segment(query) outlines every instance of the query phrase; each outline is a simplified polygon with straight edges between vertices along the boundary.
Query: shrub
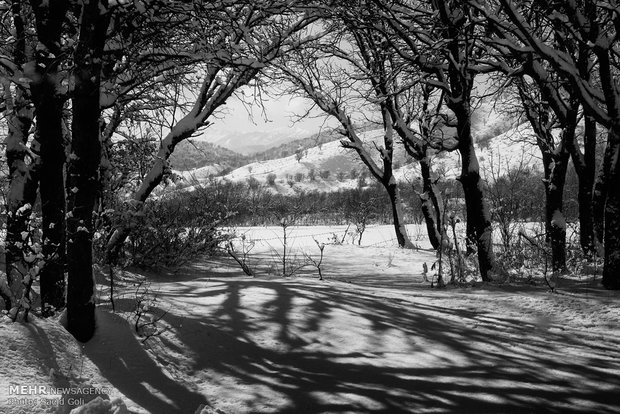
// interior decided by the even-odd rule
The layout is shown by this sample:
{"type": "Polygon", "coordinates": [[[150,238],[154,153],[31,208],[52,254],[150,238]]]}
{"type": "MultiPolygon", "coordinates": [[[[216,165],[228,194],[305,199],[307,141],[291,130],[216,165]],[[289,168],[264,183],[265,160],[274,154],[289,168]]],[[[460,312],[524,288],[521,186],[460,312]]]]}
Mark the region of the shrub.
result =
{"type": "Polygon", "coordinates": [[[308,173],[308,177],[310,181],[315,181],[316,177],[316,173],[315,169],[310,169],[308,173]]]}
{"type": "Polygon", "coordinates": [[[366,177],[366,176],[362,174],[357,177],[357,186],[359,189],[363,188],[367,186],[366,177]]]}
{"type": "Polygon", "coordinates": [[[271,173],[266,176],[267,184],[271,186],[275,186],[275,181],[277,177],[277,175],[273,173],[271,173]]]}
{"type": "Polygon", "coordinates": [[[301,149],[299,149],[295,151],[295,156],[297,161],[300,162],[301,160],[305,155],[305,150],[301,149]]]}
{"type": "MultiPolygon", "coordinates": [[[[163,267],[174,268],[185,264],[204,254],[213,254],[218,250],[218,246],[227,239],[228,235],[216,227],[230,215],[222,204],[212,202],[210,193],[197,191],[193,193],[175,197],[150,200],[146,202],[142,211],[136,214],[133,210],[119,208],[106,212],[106,220],[111,222],[126,221],[132,230],[119,257],[119,264],[146,267],[163,267]]],[[[95,247],[99,252],[99,257],[102,258],[101,253],[105,247],[104,237],[98,236],[95,247]]]]}
{"type": "Polygon", "coordinates": [[[260,183],[257,179],[253,177],[249,177],[247,180],[247,184],[250,189],[255,190],[259,188],[260,187],[260,183]]]}

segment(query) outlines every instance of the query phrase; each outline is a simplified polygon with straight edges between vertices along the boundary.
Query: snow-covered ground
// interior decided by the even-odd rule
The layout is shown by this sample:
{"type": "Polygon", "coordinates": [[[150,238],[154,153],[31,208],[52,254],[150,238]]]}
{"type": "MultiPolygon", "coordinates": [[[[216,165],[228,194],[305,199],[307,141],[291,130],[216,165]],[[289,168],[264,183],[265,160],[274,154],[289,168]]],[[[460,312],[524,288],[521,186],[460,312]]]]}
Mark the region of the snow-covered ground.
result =
{"type": "MultiPolygon", "coordinates": [[[[201,406],[204,413],[393,413],[400,412],[423,413],[620,413],[620,293],[602,289],[592,275],[572,275],[559,280],[556,293],[550,293],[543,283],[479,284],[433,290],[422,274],[424,262],[430,267],[436,258],[420,239],[420,251],[396,249],[389,226],[370,227],[359,246],[349,243],[325,246],[322,268],[325,281],[318,281],[316,268],[308,265],[287,279],[277,275],[277,263],[282,253],[280,228],[237,229],[253,247],[249,264],[256,272],[255,277],[246,276],[228,256],[208,258],[173,273],[149,272],[147,284],[137,285],[138,273],[125,272],[117,277],[116,313],[110,309],[106,284],[100,285],[97,334],[87,345],[77,344],[56,320],[33,319],[32,323],[11,323],[4,317],[0,323],[0,413],[68,413],[71,394],[15,394],[15,386],[71,387],[90,390],[91,394],[76,394],[85,402],[101,394],[111,408],[90,411],[95,413],[128,411],[140,413],[194,413],[201,406]],[[144,302],[163,333],[144,341],[134,334],[131,311],[147,286],[149,292],[144,302]]],[[[345,228],[293,228],[288,240],[292,263],[309,253],[316,260],[319,250],[313,238],[323,243],[343,234],[345,228]]],[[[237,251],[243,250],[238,238],[237,251]]]]}

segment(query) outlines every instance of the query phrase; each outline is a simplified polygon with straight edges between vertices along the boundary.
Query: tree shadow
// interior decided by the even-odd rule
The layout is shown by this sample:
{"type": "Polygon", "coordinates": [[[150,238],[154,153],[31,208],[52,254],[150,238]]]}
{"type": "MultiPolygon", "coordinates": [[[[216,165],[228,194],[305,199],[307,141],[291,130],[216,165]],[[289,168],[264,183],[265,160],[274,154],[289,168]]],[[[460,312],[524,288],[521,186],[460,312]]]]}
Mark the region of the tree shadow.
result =
{"type": "Polygon", "coordinates": [[[96,365],[111,384],[136,403],[152,413],[192,413],[202,404],[208,404],[205,397],[167,376],[140,344],[125,319],[118,315],[99,309],[97,313],[97,330],[94,338],[85,345],[84,350],[89,359],[96,365]]]}
{"type": "MultiPolygon", "coordinates": [[[[202,298],[208,301],[211,294],[223,299],[187,314],[171,311],[164,317],[176,339],[195,356],[189,370],[202,372],[205,378],[217,384],[220,378],[233,378],[245,395],[249,413],[261,411],[324,413],[329,412],[439,412],[444,413],[483,412],[545,412],[549,413],[620,412],[617,390],[620,385],[620,338],[612,336],[599,345],[585,332],[556,330],[518,317],[518,308],[508,315],[472,308],[451,308],[427,298],[423,301],[378,297],[367,291],[348,292],[340,285],[294,280],[226,279],[209,280],[218,288],[202,291],[202,298]],[[249,305],[242,299],[256,294],[258,288],[266,298],[262,303],[249,305]]],[[[163,346],[173,343],[162,336],[163,346]]],[[[169,298],[184,294],[176,290],[169,298]]]]}

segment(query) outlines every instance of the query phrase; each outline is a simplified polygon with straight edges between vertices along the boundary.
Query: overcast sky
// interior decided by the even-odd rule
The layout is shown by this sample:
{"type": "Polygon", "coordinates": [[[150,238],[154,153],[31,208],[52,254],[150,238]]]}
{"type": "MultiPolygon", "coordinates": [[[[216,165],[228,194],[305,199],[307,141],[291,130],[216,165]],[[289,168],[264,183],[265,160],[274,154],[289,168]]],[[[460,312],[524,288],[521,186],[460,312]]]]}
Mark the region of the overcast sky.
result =
{"type": "Polygon", "coordinates": [[[248,134],[254,134],[264,140],[281,135],[289,135],[294,138],[299,138],[315,134],[326,125],[333,125],[334,121],[325,124],[325,118],[320,110],[314,110],[311,116],[298,121],[298,116],[303,115],[310,107],[310,101],[305,99],[288,95],[280,97],[263,97],[264,110],[257,104],[248,109],[237,97],[229,99],[224,111],[215,120],[214,124],[207,129],[202,138],[208,141],[217,142],[223,142],[227,140],[237,141],[247,139],[248,134]],[[247,111],[251,110],[251,114],[247,111]]]}

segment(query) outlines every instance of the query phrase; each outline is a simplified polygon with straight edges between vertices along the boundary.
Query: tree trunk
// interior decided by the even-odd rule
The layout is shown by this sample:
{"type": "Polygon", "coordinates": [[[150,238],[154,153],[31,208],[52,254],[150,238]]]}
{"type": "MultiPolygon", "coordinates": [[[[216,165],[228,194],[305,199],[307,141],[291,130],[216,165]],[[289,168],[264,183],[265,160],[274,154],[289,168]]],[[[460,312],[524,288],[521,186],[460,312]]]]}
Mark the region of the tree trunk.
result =
{"type": "MultiPolygon", "coordinates": [[[[427,229],[429,240],[434,250],[438,250],[441,246],[443,227],[441,220],[441,208],[439,198],[431,177],[429,161],[428,157],[423,157],[419,162],[421,170],[422,182],[422,192],[419,196],[421,201],[421,206],[427,229]]],[[[443,240],[447,240],[445,234],[443,240]]]]}
{"type": "Polygon", "coordinates": [[[69,332],[82,343],[92,339],[95,328],[95,289],[92,268],[92,252],[93,210],[97,195],[99,163],[101,158],[100,127],[100,81],[101,59],[108,23],[107,13],[100,14],[100,2],[96,0],[84,2],[81,18],[80,39],[75,52],[75,89],[72,101],[73,111],[71,154],[67,177],[68,187],[67,251],[68,267],[67,319],[69,332]]]}
{"type": "Polygon", "coordinates": [[[58,69],[61,53],[60,44],[62,25],[68,5],[67,0],[59,0],[47,2],[31,0],[36,18],[37,36],[41,46],[36,51],[36,61],[31,88],[40,140],[40,190],[42,214],[43,249],[44,263],[40,272],[41,300],[43,313],[48,313],[51,308],[62,309],[65,305],[65,281],[64,277],[65,249],[64,229],[65,223],[65,203],[64,180],[65,149],[62,125],[62,116],[64,97],[60,94],[58,82],[58,69]]]}
{"type": "MultiPolygon", "coordinates": [[[[403,219],[402,210],[402,201],[396,180],[393,174],[393,158],[394,134],[392,118],[384,101],[381,105],[384,129],[384,148],[380,151],[383,165],[383,170],[380,179],[388,194],[390,200],[394,227],[399,247],[404,248],[413,248],[413,244],[408,237],[403,219]]],[[[374,175],[378,176],[378,170],[374,175]]]]}
{"type": "Polygon", "coordinates": [[[594,185],[592,199],[593,226],[594,230],[594,241],[599,257],[604,257],[604,252],[605,204],[607,193],[608,174],[609,168],[607,164],[610,159],[612,158],[610,153],[612,146],[608,143],[606,146],[603,164],[599,170],[594,185]]]}
{"type": "MultiPolygon", "coordinates": [[[[27,228],[27,221],[30,214],[30,208],[35,202],[27,196],[32,192],[27,189],[32,188],[30,178],[35,176],[29,174],[29,168],[25,162],[27,153],[26,146],[34,115],[33,110],[29,108],[30,100],[26,89],[20,86],[15,87],[14,98],[11,92],[11,83],[7,80],[3,80],[3,86],[5,93],[4,103],[6,108],[5,116],[8,130],[6,141],[6,155],[8,170],[9,187],[6,201],[7,213],[7,231],[5,241],[5,269],[6,285],[1,283],[0,295],[4,301],[4,306],[8,310],[12,307],[16,290],[15,282],[19,282],[15,277],[15,267],[22,258],[22,251],[18,244],[23,242],[21,235],[27,228]]],[[[26,62],[26,33],[21,1],[14,1],[11,5],[11,11],[15,33],[15,45],[13,51],[13,57],[15,65],[20,66],[26,62]]],[[[36,197],[36,182],[34,192],[36,197]]]]}
{"type": "Polygon", "coordinates": [[[569,156],[563,145],[553,159],[553,164],[546,188],[546,193],[545,214],[548,237],[548,241],[551,247],[551,253],[552,269],[554,272],[566,270],[566,224],[563,212],[563,196],[569,156]]]}
{"type": "Polygon", "coordinates": [[[391,205],[393,222],[397,240],[399,247],[406,248],[413,248],[413,244],[408,237],[404,223],[402,219],[402,210],[401,212],[402,201],[395,180],[391,180],[387,183],[383,183],[389,197],[391,205]]]}
{"type": "Polygon", "coordinates": [[[583,154],[579,149],[574,141],[570,142],[569,149],[575,170],[579,181],[578,192],[579,217],[580,227],[579,235],[581,248],[586,257],[592,258],[596,250],[595,234],[594,227],[594,217],[593,196],[596,167],[596,149],[597,127],[596,121],[590,115],[584,115],[585,128],[584,139],[584,149],[583,154]]]}
{"type": "Polygon", "coordinates": [[[483,185],[479,171],[479,165],[475,150],[471,133],[471,120],[469,106],[467,102],[461,102],[459,106],[453,109],[457,117],[459,145],[458,149],[461,156],[462,167],[459,179],[463,187],[467,214],[467,238],[473,237],[478,254],[478,258],[481,276],[483,281],[492,281],[491,274],[496,265],[493,249],[491,215],[484,193],[483,185]]]}
{"type": "Polygon", "coordinates": [[[27,225],[36,197],[36,191],[38,183],[37,170],[38,161],[33,163],[28,166],[25,161],[27,154],[26,147],[30,129],[33,119],[33,112],[28,106],[28,101],[19,87],[14,98],[12,113],[6,115],[8,130],[6,141],[6,155],[9,172],[9,185],[7,199],[7,230],[5,242],[5,258],[6,284],[0,292],[1,297],[5,302],[5,309],[10,309],[13,304],[15,289],[15,283],[19,282],[15,276],[16,267],[22,260],[22,250],[19,246],[23,242],[22,233],[27,231],[27,225]]]}
{"type": "Polygon", "coordinates": [[[44,264],[40,274],[42,308],[44,313],[49,311],[50,307],[61,309],[65,304],[65,281],[64,276],[65,254],[65,241],[64,237],[65,211],[64,174],[65,155],[61,121],[62,117],[62,103],[51,103],[55,100],[49,99],[46,103],[44,94],[41,101],[37,107],[37,129],[41,137],[41,154],[40,189],[42,216],[42,228],[44,264]]]}
{"type": "Polygon", "coordinates": [[[606,169],[605,173],[607,182],[606,189],[606,196],[604,222],[604,257],[603,286],[607,289],[620,290],[620,127],[616,125],[609,130],[608,144],[608,149],[605,154],[604,164],[606,165],[606,169]]]}

